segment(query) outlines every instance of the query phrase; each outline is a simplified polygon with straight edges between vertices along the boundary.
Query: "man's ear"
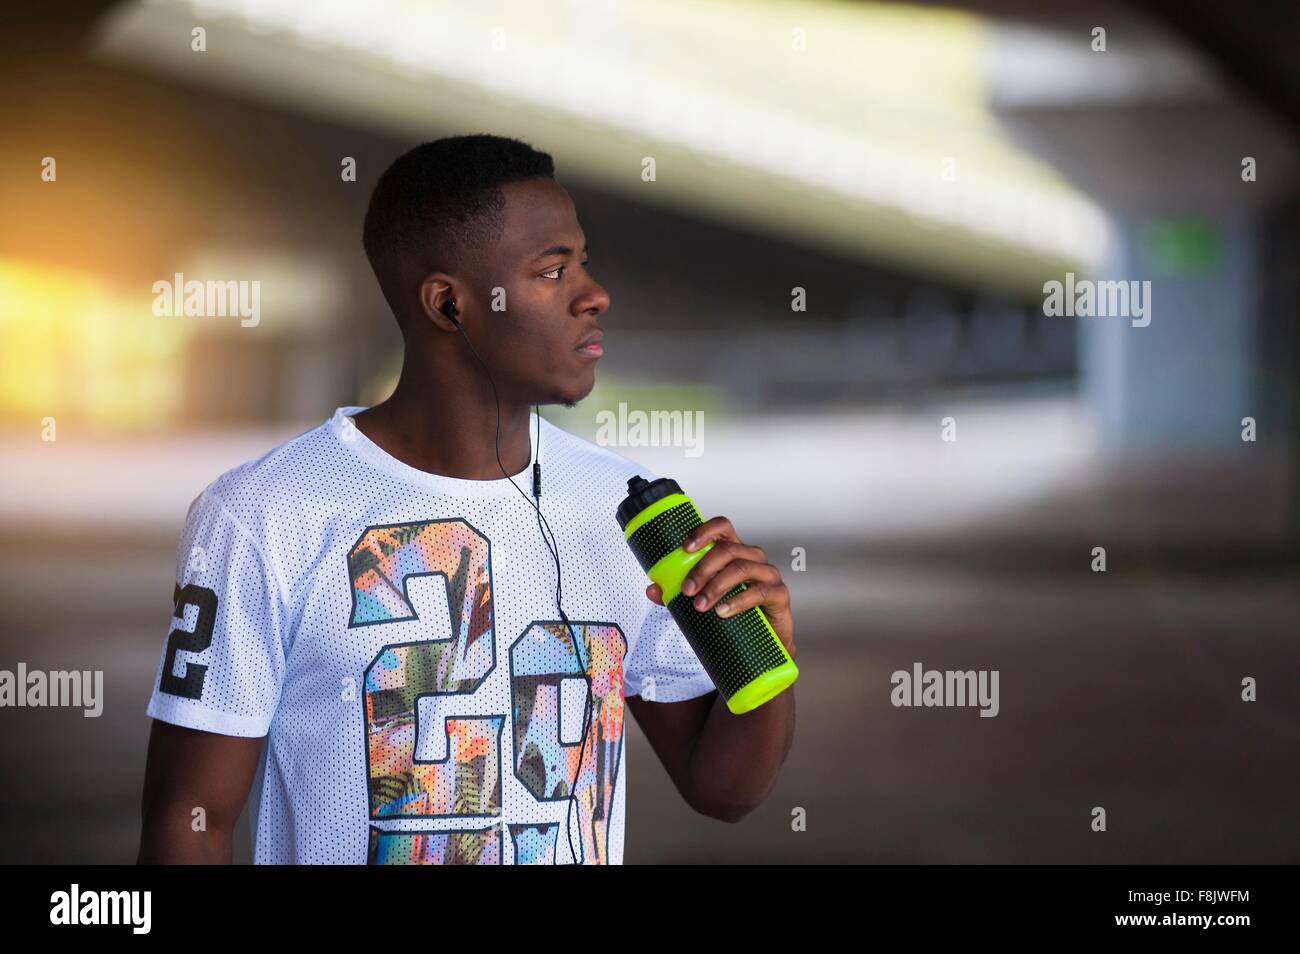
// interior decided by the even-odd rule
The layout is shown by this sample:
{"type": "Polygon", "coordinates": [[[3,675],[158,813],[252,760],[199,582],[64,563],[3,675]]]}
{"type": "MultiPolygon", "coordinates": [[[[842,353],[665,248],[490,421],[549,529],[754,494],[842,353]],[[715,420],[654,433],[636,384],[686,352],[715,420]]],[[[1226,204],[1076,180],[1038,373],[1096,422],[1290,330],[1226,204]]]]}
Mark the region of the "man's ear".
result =
{"type": "Polygon", "coordinates": [[[448,302],[455,300],[459,303],[453,284],[444,273],[434,272],[425,277],[419,288],[419,300],[424,317],[441,330],[456,333],[459,326],[443,311],[448,302]]]}

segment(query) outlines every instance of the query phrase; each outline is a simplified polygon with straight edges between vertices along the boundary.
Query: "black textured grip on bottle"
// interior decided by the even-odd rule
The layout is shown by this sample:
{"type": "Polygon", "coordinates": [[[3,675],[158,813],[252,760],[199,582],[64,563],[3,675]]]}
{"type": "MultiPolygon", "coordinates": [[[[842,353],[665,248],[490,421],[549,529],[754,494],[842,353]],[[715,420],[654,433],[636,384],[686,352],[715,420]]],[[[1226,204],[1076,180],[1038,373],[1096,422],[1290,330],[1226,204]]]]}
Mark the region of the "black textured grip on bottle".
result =
{"type": "Polygon", "coordinates": [[[716,612],[716,606],[739,595],[748,587],[741,582],[706,611],[695,610],[690,597],[680,593],[669,602],[668,608],[712,680],[723,696],[728,699],[744,686],[760,675],[784,664],[786,660],[777,641],[773,639],[758,608],[752,607],[734,617],[719,617],[716,612]]]}
{"type": "Polygon", "coordinates": [[[692,503],[685,501],[648,520],[634,531],[627,540],[628,544],[643,570],[648,571],[663,557],[679,547],[688,534],[702,522],[692,503]]]}

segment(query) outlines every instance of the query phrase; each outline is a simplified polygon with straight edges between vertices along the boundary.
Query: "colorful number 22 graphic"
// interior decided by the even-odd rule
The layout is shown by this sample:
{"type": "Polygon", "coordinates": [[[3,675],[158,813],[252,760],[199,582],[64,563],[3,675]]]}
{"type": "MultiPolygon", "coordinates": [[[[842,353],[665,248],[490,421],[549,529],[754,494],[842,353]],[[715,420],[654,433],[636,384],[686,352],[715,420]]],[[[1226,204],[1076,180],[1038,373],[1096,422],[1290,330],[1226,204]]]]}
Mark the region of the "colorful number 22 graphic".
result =
{"type": "Polygon", "coordinates": [[[512,850],[514,863],[551,863],[562,829],[558,823],[510,824],[507,845],[502,824],[502,733],[508,720],[513,726],[509,764],[516,778],[538,802],[565,802],[576,791],[579,862],[605,862],[623,738],[623,659],[627,648],[621,630],[613,623],[574,622],[573,631],[582,642],[580,658],[562,621],[534,621],[527,625],[508,651],[512,720],[503,712],[477,711],[471,699],[496,666],[496,638],[489,540],[462,519],[449,519],[368,528],[348,554],[353,603],[349,627],[390,624],[418,618],[406,592],[407,580],[420,575],[445,578],[451,637],[385,645],[366,667],[364,680],[365,728],[370,820],[455,817],[465,821],[458,829],[398,830],[370,825],[368,859],[373,864],[500,864],[504,850],[512,850]],[[593,703],[585,750],[561,737],[561,682],[581,679],[593,703]],[[416,758],[421,698],[464,713],[445,717],[445,756],[434,761],[416,758]],[[579,658],[589,663],[583,674],[579,658]]]}

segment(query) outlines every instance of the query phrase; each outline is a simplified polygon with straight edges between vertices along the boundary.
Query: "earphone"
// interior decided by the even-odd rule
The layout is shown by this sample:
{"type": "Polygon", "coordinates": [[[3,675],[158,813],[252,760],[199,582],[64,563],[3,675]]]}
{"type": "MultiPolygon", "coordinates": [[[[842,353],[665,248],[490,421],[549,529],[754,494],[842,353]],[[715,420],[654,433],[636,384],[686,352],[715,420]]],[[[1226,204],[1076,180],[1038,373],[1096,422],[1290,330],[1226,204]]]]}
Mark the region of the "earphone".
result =
{"type": "MultiPolygon", "coordinates": [[[[579,761],[568,799],[565,828],[571,856],[576,864],[581,864],[573,844],[571,819],[576,810],[575,799],[577,784],[580,778],[591,716],[593,692],[587,665],[582,656],[582,647],[562,606],[562,574],[558,548],[554,541],[554,535],[540,509],[541,479],[540,456],[540,414],[538,406],[534,406],[537,422],[533,468],[533,505],[537,515],[539,531],[556,564],[557,574],[556,604],[559,614],[568,630],[583,678],[587,685],[584,702],[583,731],[579,747],[579,761]]],[[[503,474],[527,502],[528,496],[515,483],[504,467],[499,454],[500,419],[500,405],[498,392],[488,366],[474,348],[458,317],[454,300],[449,300],[442,310],[443,314],[456,325],[476,359],[482,364],[492,386],[496,403],[496,457],[503,474]]],[[[558,863],[558,837],[551,864],[558,863]]],[[[557,714],[560,709],[557,685],[557,714]]]]}

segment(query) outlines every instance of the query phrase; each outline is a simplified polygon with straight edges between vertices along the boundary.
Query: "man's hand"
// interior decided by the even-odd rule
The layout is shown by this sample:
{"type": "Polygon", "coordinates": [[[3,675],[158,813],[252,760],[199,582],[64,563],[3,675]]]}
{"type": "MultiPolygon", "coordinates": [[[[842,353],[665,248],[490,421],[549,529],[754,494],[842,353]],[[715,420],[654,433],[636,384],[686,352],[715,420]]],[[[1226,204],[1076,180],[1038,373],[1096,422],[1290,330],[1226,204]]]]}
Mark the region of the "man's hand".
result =
{"type": "MultiPolygon", "coordinates": [[[[759,606],[793,660],[796,655],[789,591],[778,568],[767,560],[761,547],[746,545],[740,540],[730,519],[718,515],[695,528],[683,544],[685,552],[696,552],[713,540],[713,546],[693,567],[683,581],[682,592],[688,596],[694,595],[693,607],[702,613],[712,608],[721,616],[733,616],[753,606],[759,606]],[[724,595],[743,582],[748,588],[726,603],[714,606],[724,595]]],[[[651,600],[662,605],[662,589],[653,582],[645,591],[651,600]]]]}

